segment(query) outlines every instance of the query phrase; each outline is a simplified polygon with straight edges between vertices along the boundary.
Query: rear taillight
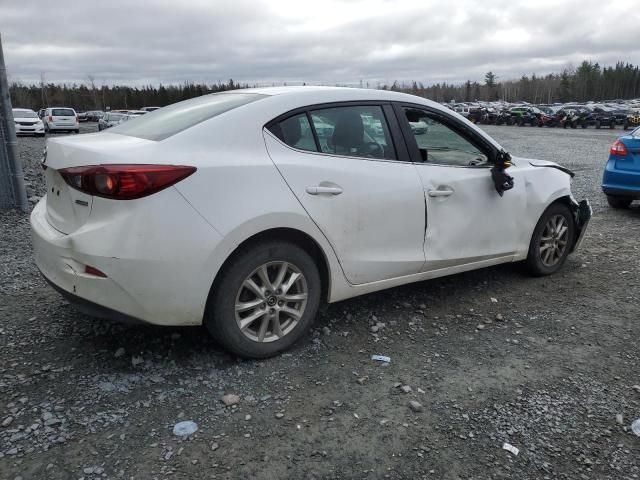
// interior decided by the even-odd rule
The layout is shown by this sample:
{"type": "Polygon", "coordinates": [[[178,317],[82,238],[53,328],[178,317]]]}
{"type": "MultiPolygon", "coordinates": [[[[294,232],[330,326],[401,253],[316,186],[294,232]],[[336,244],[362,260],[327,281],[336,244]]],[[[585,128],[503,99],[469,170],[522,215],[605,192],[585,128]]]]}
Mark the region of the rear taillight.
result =
{"type": "Polygon", "coordinates": [[[76,115],[75,119],[76,123],[79,123],[79,117],[76,115]]]}
{"type": "Polygon", "coordinates": [[[142,198],[162,190],[174,184],[187,177],[196,171],[196,167],[186,166],[160,165],[117,165],[105,165],[74,167],[59,170],[59,172],[69,186],[90,195],[117,200],[126,200],[142,198]]]}
{"type": "Polygon", "coordinates": [[[53,119],[52,115],[49,115],[48,117],[48,121],[51,122],[53,121],[53,119]]]}
{"type": "Polygon", "coordinates": [[[626,146],[622,141],[618,140],[612,146],[610,150],[610,154],[616,156],[626,156],[628,155],[628,151],[626,146]]]}

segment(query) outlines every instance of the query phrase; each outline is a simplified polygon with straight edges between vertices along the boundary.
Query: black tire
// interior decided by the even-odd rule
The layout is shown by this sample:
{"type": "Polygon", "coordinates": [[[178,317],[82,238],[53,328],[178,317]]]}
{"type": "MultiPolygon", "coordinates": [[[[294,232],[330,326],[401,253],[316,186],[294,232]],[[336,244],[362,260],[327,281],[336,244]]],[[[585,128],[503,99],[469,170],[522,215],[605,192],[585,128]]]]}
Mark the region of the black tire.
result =
{"type": "Polygon", "coordinates": [[[601,127],[601,123],[600,121],[596,121],[595,126],[596,129],[600,129],[601,127]]]}
{"type": "Polygon", "coordinates": [[[556,273],[564,264],[572,248],[575,237],[575,227],[574,218],[570,210],[565,204],[557,202],[549,206],[541,216],[534,230],[530,243],[529,250],[526,262],[530,273],[534,276],[544,276],[556,273]],[[547,265],[543,262],[541,250],[541,246],[542,236],[550,220],[558,215],[563,216],[568,227],[567,237],[567,242],[562,253],[553,265],[547,265]]]}
{"type": "Polygon", "coordinates": [[[615,121],[612,120],[610,123],[609,128],[611,129],[615,129],[615,121]]]}
{"type": "Polygon", "coordinates": [[[629,207],[633,200],[632,198],[628,197],[621,196],[607,195],[607,199],[609,206],[615,209],[625,209],[629,207]]]}
{"type": "MultiPolygon", "coordinates": [[[[221,272],[209,297],[205,314],[204,322],[209,332],[219,344],[234,354],[247,358],[268,358],[290,348],[309,328],[316,316],[320,303],[322,286],[318,268],[313,259],[304,249],[295,244],[282,241],[269,241],[264,243],[254,245],[237,253],[224,268],[221,272]],[[241,330],[236,320],[235,302],[245,280],[251,276],[254,271],[263,265],[279,261],[294,265],[303,275],[307,289],[307,302],[300,319],[293,329],[280,338],[269,342],[260,342],[247,337],[241,330]]],[[[273,327],[270,322],[268,328],[273,327]]]]}
{"type": "Polygon", "coordinates": [[[572,122],[570,126],[571,126],[572,129],[576,129],[577,128],[577,124],[576,122],[572,122]]]}

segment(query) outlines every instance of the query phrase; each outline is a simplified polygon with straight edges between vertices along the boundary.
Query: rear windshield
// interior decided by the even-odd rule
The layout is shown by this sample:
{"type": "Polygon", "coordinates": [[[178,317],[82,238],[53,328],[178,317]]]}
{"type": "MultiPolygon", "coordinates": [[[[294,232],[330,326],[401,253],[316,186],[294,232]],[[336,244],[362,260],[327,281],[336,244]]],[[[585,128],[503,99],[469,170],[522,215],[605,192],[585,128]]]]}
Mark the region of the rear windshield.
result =
{"type": "Polygon", "coordinates": [[[74,110],[70,109],[61,108],[59,109],[52,109],[52,116],[75,116],[75,114],[74,110]]]}
{"type": "Polygon", "coordinates": [[[181,102],[150,112],[145,115],[137,117],[131,121],[113,128],[110,132],[157,141],[162,140],[204,121],[233,109],[265,97],[264,95],[247,93],[218,93],[202,96],[181,102]]]}
{"type": "Polygon", "coordinates": [[[13,110],[13,114],[14,118],[38,118],[36,113],[32,111],[18,110],[13,110]]]}
{"type": "Polygon", "coordinates": [[[113,114],[108,114],[108,121],[116,121],[122,119],[124,116],[124,114],[120,114],[117,113],[113,114]]]}

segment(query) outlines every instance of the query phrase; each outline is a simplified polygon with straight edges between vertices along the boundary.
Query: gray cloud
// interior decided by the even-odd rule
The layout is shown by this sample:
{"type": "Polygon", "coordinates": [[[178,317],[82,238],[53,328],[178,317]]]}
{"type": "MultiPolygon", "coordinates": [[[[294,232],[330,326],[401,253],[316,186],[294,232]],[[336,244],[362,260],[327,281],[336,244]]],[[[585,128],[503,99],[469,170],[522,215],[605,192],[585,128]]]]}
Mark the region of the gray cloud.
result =
{"type": "Polygon", "coordinates": [[[636,28],[640,22],[640,8],[627,0],[506,1],[364,0],[325,0],[321,2],[265,0],[239,0],[219,2],[203,0],[185,2],[112,0],[100,3],[62,0],[44,3],[0,0],[0,26],[8,71],[13,81],[38,82],[43,71],[48,82],[85,82],[90,74],[98,84],[126,83],[131,84],[227,81],[228,77],[238,81],[263,84],[288,82],[329,83],[385,82],[417,80],[427,84],[442,81],[479,80],[490,69],[506,80],[535,72],[541,75],[587,59],[609,65],[619,60],[640,64],[640,45],[636,28]]]}

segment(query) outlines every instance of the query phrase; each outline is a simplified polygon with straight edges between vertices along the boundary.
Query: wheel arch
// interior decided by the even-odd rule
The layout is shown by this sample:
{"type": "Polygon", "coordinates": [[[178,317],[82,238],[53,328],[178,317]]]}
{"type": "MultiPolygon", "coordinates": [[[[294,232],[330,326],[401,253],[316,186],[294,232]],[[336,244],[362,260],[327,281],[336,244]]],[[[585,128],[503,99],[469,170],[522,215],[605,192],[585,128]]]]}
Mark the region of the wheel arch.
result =
{"type": "Polygon", "coordinates": [[[321,245],[309,234],[301,230],[290,227],[277,227],[260,231],[248,237],[238,244],[228,255],[216,273],[209,291],[207,301],[207,310],[209,307],[210,299],[225,271],[234,259],[248,250],[254,245],[268,241],[280,240],[284,242],[293,243],[304,249],[312,258],[317,266],[320,275],[322,288],[321,297],[325,302],[329,300],[332,286],[332,271],[330,261],[321,245]]]}

